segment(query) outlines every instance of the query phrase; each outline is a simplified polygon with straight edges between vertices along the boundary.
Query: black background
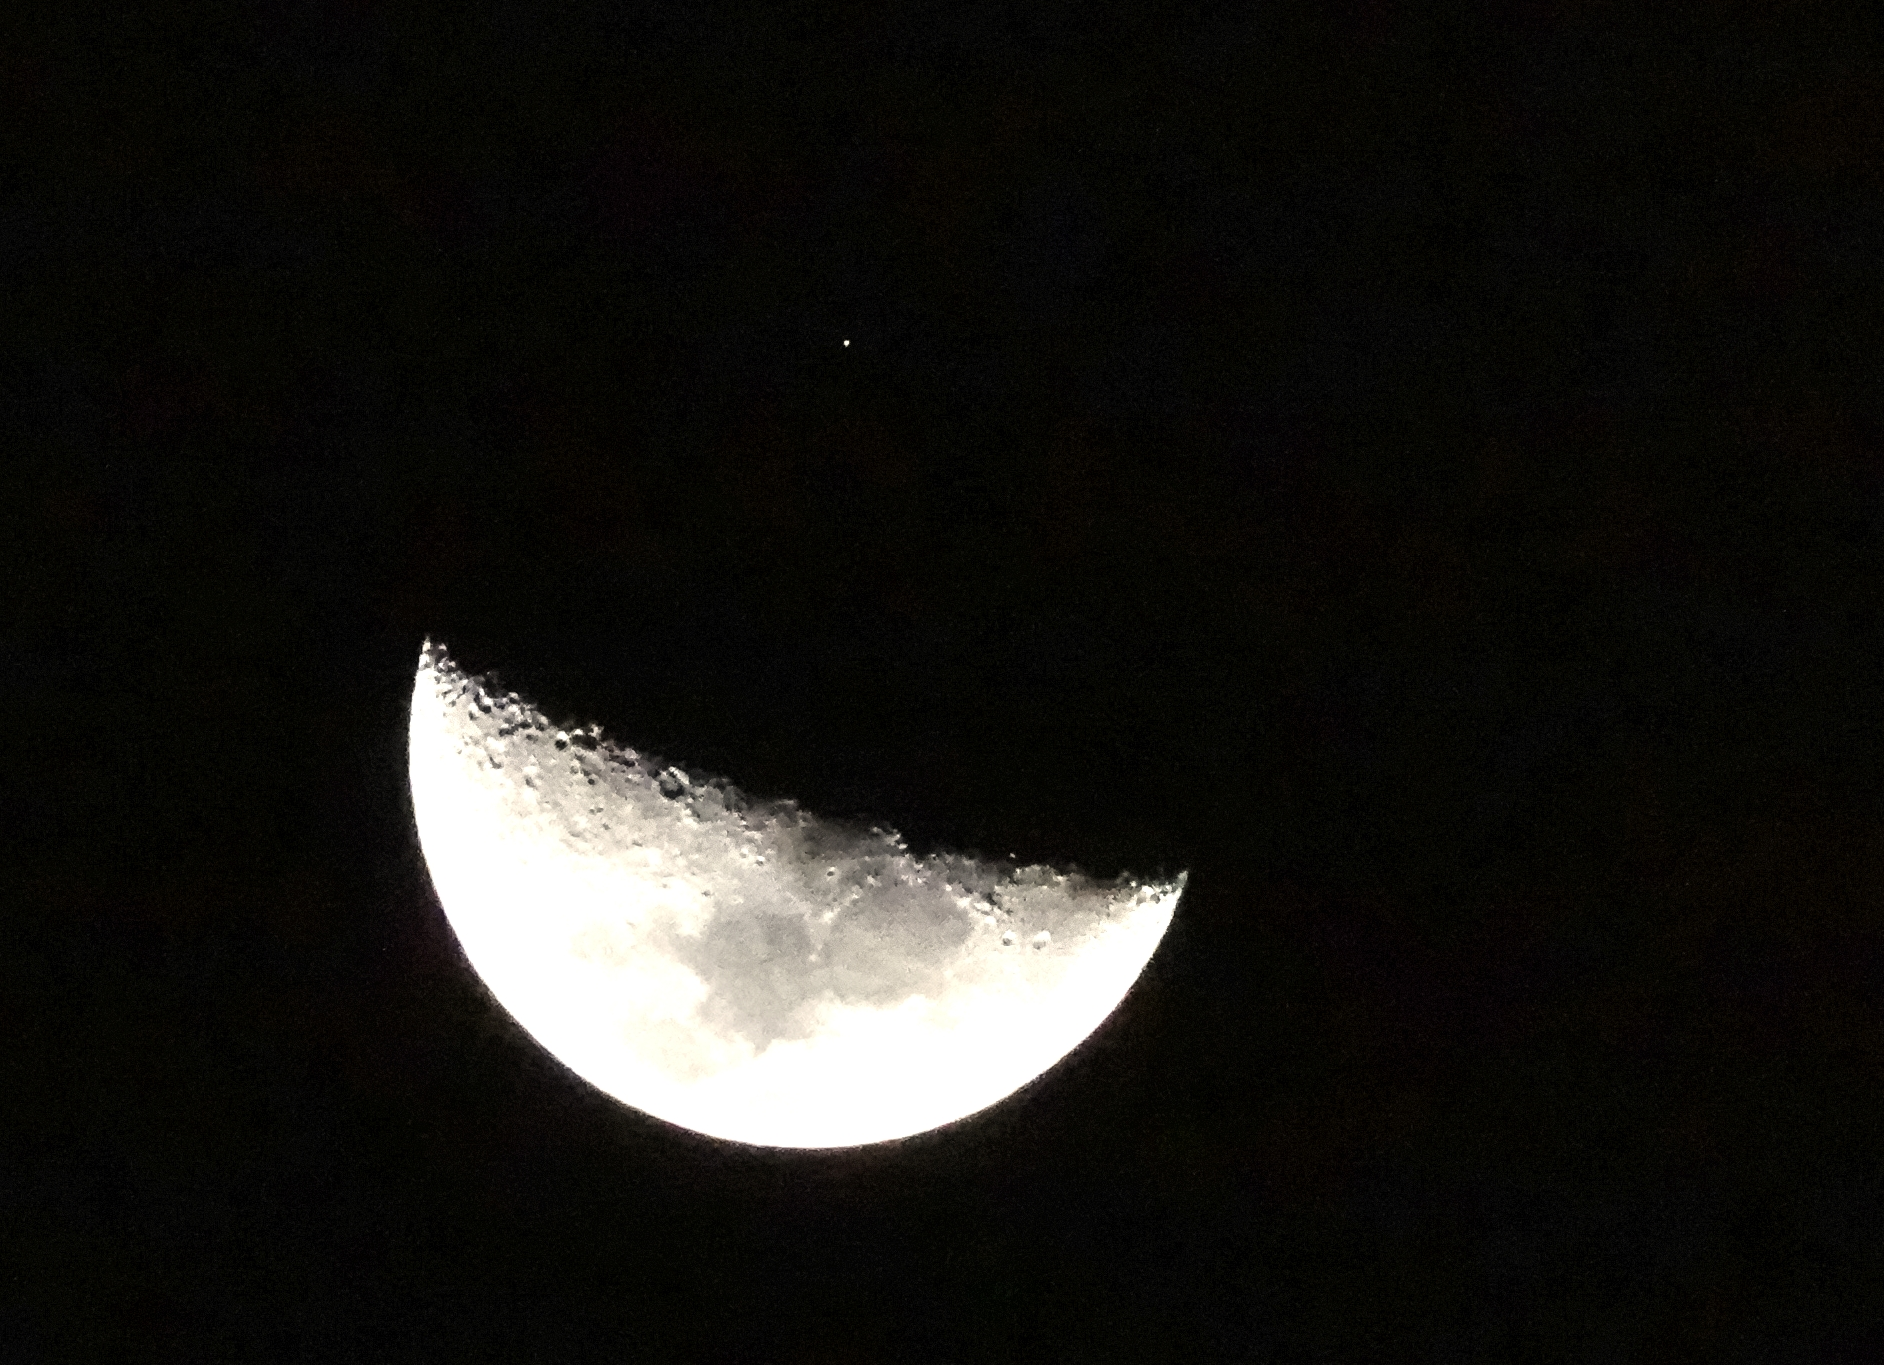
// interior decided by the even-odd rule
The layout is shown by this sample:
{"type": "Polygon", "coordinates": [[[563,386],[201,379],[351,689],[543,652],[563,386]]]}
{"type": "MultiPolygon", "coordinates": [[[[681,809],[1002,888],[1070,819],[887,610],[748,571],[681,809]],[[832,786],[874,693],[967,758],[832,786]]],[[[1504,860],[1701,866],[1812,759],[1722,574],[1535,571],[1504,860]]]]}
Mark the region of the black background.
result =
{"type": "Polygon", "coordinates": [[[1712,5],[1652,19],[1623,4],[1226,6],[273,3],[61,15],[5,42],[5,479],[0,529],[7,867],[25,913],[6,937],[0,1356],[298,1361],[1871,1360],[1880,1183],[1879,431],[1860,398],[1875,384],[1880,90],[1872,31],[1804,11],[1712,5]],[[919,852],[944,846],[1192,878],[1174,930],[1130,1000],[1071,1061],[993,1113],[901,1144],[823,1155],[722,1147],[624,1111],[548,1061],[490,1002],[454,948],[414,844],[404,780],[404,707],[427,634],[548,706],[765,794],[896,824],[919,852]]]}

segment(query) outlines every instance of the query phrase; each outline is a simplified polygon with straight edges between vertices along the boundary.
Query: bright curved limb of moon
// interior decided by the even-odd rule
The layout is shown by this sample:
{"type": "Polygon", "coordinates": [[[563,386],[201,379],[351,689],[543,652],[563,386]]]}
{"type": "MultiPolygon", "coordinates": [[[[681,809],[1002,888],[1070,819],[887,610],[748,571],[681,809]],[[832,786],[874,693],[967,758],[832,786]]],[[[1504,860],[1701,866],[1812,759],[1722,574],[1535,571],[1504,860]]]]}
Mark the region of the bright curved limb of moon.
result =
{"type": "Polygon", "coordinates": [[[1111,1014],[1146,965],[1172,918],[1187,875],[1155,884],[1124,876],[1105,882],[1037,865],[990,864],[961,854],[914,858],[894,832],[820,819],[787,802],[753,802],[727,781],[687,772],[601,738],[599,729],[560,730],[516,693],[464,673],[427,641],[416,678],[410,717],[410,782],[419,838],[436,892],[467,957],[497,1000],[540,1043],[583,1079],[631,1107],[703,1134],[765,1147],[840,1147],[889,1140],[939,1127],[992,1105],[1057,1063],[1111,1014]]]}

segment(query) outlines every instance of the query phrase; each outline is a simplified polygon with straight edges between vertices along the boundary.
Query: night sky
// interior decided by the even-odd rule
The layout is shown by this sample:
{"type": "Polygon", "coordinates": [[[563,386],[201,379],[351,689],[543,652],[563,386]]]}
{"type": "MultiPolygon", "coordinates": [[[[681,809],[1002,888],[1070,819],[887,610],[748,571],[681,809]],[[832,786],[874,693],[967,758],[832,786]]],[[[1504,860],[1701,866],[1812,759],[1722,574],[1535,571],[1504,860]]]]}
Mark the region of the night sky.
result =
{"type": "Polygon", "coordinates": [[[0,44],[0,753],[0,841],[19,907],[0,948],[0,1360],[879,1362],[1876,1360],[1884,951],[1879,632],[1884,482],[1875,400],[1882,90],[1875,30],[1734,3],[1658,19],[1596,0],[1505,5],[535,4],[213,3],[71,8],[0,44]],[[1169,938],[1124,1006],[1066,1063],[993,1112],[906,1142],[839,1154],[717,1145],[621,1107],[562,1070],[494,1005],[456,949],[417,851],[405,781],[405,710],[426,636],[557,713],[814,811],[895,825],[918,854],[948,848],[1191,880],[1169,938]]]}

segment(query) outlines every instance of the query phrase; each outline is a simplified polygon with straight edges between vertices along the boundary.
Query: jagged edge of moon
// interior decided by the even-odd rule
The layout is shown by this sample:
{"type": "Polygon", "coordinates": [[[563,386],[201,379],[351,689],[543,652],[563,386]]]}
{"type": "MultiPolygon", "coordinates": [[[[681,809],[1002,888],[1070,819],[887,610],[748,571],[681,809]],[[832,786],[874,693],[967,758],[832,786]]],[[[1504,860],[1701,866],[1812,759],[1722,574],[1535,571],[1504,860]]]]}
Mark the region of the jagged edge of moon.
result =
{"type": "MultiPolygon", "coordinates": [[[[574,751],[619,780],[655,789],[702,820],[736,814],[751,836],[815,830],[820,854],[828,860],[891,858],[899,875],[918,881],[940,874],[948,883],[978,889],[977,906],[984,914],[1000,912],[1003,887],[1051,884],[1091,892],[1130,892],[1137,901],[1157,898],[1183,889],[1188,875],[1142,877],[1128,870],[1108,879],[1092,878],[1075,864],[1060,866],[981,856],[973,852],[940,851],[927,856],[911,855],[902,834],[887,824],[808,812],[793,798],[754,799],[730,778],[619,743],[597,723],[555,723],[522,693],[505,688],[498,670],[472,675],[453,662],[446,645],[426,639],[420,665],[434,672],[441,695],[463,700],[478,729],[502,741],[522,732],[548,741],[558,753],[574,751]]],[[[496,768],[504,759],[492,754],[496,768]]]]}

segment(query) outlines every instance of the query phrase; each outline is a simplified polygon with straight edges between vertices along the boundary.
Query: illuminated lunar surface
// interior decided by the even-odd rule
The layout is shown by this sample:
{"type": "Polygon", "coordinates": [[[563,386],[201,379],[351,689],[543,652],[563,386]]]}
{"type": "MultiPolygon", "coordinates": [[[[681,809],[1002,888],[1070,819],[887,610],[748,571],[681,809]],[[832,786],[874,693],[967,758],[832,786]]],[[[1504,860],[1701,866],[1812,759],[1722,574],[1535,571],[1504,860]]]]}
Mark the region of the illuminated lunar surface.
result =
{"type": "Polygon", "coordinates": [[[615,744],[594,729],[562,730],[515,693],[465,674],[428,642],[417,673],[410,718],[410,783],[421,846],[439,899],[467,957],[498,1001],[538,1042],[587,1082],[637,1110],[706,1135],[769,1147],[836,1147],[891,1140],[947,1124],[996,1103],[1065,1057],[1118,1005],[1167,931],[1186,877],[1155,883],[947,855],[914,858],[894,831],[817,818],[790,801],[753,802],[732,785],[615,744]]]}

